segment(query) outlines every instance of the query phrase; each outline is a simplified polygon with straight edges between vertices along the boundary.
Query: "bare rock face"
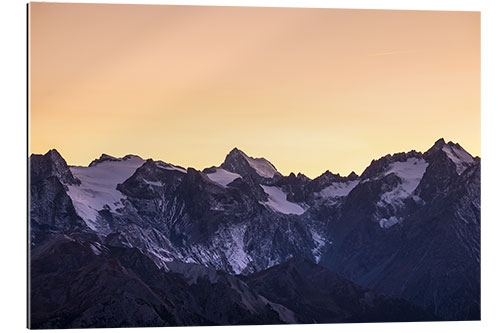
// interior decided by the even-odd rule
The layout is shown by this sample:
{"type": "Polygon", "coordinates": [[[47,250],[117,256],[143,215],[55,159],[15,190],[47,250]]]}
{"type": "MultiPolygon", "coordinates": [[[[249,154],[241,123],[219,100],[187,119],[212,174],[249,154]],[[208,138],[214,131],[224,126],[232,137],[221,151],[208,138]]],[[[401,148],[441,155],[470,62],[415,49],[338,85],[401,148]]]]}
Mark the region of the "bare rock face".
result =
{"type": "Polygon", "coordinates": [[[44,155],[32,155],[29,162],[30,164],[30,230],[31,246],[35,246],[51,234],[65,232],[72,232],[81,229],[87,229],[81,218],[77,214],[70,198],[67,193],[67,185],[76,184],[81,183],[78,179],[74,177],[65,161],[56,150],[51,150],[44,155]]]}
{"type": "Polygon", "coordinates": [[[301,174],[281,175],[268,160],[250,157],[238,149],[232,150],[221,165],[200,171],[132,155],[118,158],[103,154],[88,167],[69,167],[56,150],[30,157],[30,221],[32,280],[31,289],[32,327],[43,328],[287,323],[446,320],[480,320],[480,159],[471,157],[459,144],[439,140],[426,152],[397,153],[374,160],[360,176],[353,173],[346,177],[328,171],[313,180],[301,174]]]}
{"type": "Polygon", "coordinates": [[[35,184],[40,181],[42,181],[50,177],[56,177],[62,183],[66,185],[79,184],[79,180],[73,176],[66,162],[62,157],[57,150],[53,149],[42,155],[33,154],[30,158],[30,183],[35,184]]]}

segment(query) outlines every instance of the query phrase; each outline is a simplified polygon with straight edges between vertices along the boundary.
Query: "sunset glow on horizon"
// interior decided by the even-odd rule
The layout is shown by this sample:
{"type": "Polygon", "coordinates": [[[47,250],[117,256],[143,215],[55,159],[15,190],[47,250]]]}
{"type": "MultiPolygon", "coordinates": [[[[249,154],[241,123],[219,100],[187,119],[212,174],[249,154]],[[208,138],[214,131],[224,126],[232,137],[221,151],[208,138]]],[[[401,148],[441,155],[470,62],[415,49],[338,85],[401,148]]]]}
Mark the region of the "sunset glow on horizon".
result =
{"type": "Polygon", "coordinates": [[[387,154],[411,150],[424,151],[440,138],[458,143],[474,156],[480,156],[480,12],[367,10],[149,5],[129,5],[30,3],[30,153],[44,153],[55,147],[70,165],[86,165],[103,153],[118,156],[132,154],[198,169],[221,164],[231,149],[237,147],[251,156],[267,158],[284,175],[301,172],[312,178],[328,170],[345,176],[353,170],[359,174],[374,160],[387,154]]]}

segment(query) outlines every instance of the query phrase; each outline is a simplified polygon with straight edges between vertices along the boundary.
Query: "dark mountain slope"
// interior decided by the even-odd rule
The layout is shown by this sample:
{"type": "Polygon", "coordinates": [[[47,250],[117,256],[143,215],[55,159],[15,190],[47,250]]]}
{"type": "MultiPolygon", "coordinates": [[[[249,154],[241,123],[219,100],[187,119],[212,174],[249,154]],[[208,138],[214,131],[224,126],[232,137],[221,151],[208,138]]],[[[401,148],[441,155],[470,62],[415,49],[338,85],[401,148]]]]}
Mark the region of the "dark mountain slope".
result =
{"type": "Polygon", "coordinates": [[[30,230],[31,246],[36,246],[48,238],[53,234],[58,234],[62,232],[69,232],[88,229],[83,220],[77,215],[71,199],[67,193],[67,185],[74,184],[78,184],[79,180],[74,177],[65,161],[56,150],[51,150],[44,155],[32,155],[30,158],[30,176],[29,180],[30,184],[30,204],[29,208],[30,220],[30,230]]]}
{"type": "Polygon", "coordinates": [[[371,290],[357,285],[327,269],[312,263],[301,257],[295,257],[284,263],[263,271],[243,277],[248,285],[254,290],[273,302],[280,303],[296,313],[299,321],[309,323],[362,322],[409,321],[423,321],[436,320],[436,317],[405,301],[384,296],[371,290]]]}
{"type": "MultiPolygon", "coordinates": [[[[372,163],[373,166],[381,166],[379,171],[373,173],[374,178],[360,184],[349,193],[337,219],[331,222],[327,229],[333,241],[322,258],[321,263],[358,283],[386,294],[404,298],[447,320],[480,320],[480,162],[461,151],[459,146],[439,140],[429,151],[422,155],[428,165],[413,195],[403,200],[404,205],[396,205],[389,215],[397,215],[396,224],[386,228],[380,228],[377,218],[380,214],[382,193],[399,186],[401,179],[393,173],[378,177],[387,166],[382,162],[372,163]],[[463,156],[462,160],[450,158],[449,153],[452,149],[463,156]]],[[[368,168],[362,178],[368,174],[368,168]]]]}
{"type": "MultiPolygon", "coordinates": [[[[282,307],[273,304],[250,290],[244,282],[223,272],[216,272],[214,277],[203,273],[204,268],[200,267],[202,272],[195,280],[187,273],[166,272],[158,268],[151,260],[136,249],[105,246],[97,242],[91,242],[65,235],[54,239],[33,251],[31,261],[31,328],[44,328],[170,326],[283,323],[278,312],[273,307],[284,313],[291,313],[282,307]]],[[[176,267],[178,272],[183,270],[176,267]]]]}

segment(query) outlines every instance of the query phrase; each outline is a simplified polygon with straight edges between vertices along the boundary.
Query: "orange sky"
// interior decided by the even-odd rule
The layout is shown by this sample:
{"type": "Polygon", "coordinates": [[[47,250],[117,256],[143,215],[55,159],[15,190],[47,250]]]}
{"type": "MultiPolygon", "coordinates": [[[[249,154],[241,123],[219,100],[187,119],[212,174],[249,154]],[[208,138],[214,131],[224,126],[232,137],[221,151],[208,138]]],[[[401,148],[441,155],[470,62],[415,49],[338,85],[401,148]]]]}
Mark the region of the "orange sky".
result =
{"type": "Polygon", "coordinates": [[[69,164],[85,165],[104,152],[117,156],[132,153],[198,169],[219,164],[234,146],[252,156],[268,158],[283,174],[300,171],[313,178],[328,169],[346,175],[352,170],[361,173],[371,160],[387,154],[414,149],[425,151],[440,137],[457,142],[474,155],[480,155],[480,12],[401,11],[177,6],[30,3],[30,151],[41,154],[56,147],[69,164]]]}

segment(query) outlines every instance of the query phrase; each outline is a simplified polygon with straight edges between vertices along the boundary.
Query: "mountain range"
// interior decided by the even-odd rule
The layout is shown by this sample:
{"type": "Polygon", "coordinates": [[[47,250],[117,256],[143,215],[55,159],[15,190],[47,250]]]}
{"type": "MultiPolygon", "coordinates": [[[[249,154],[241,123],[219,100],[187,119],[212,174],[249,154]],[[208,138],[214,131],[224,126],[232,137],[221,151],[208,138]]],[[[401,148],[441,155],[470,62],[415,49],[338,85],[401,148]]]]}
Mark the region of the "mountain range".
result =
{"type": "Polygon", "coordinates": [[[304,323],[459,320],[480,320],[480,158],[472,156],[458,144],[440,139],[424,153],[413,151],[388,155],[372,161],[360,176],[352,172],[347,178],[327,171],[315,179],[299,174],[282,175],[269,160],[249,156],[237,148],[230,151],[221,165],[199,170],[130,155],[119,158],[104,154],[86,167],[69,165],[54,148],[43,155],[32,154],[29,159],[30,277],[30,327],[35,328],[59,328],[304,323]]]}

